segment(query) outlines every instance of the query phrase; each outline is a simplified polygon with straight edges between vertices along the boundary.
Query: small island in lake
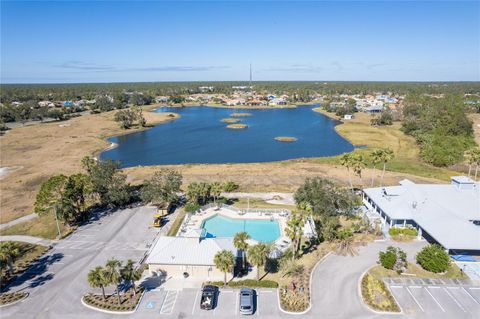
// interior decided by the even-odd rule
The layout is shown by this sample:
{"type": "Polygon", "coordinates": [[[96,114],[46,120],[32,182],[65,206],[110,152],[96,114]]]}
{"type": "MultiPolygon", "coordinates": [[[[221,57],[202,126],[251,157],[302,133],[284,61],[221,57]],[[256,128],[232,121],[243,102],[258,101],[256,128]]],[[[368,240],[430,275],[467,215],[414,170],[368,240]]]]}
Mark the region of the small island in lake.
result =
{"type": "Polygon", "coordinates": [[[250,113],[233,113],[229,116],[236,117],[247,117],[253,115],[250,113]]]}
{"type": "Polygon", "coordinates": [[[225,118],[221,120],[221,122],[230,123],[237,123],[241,121],[240,119],[230,118],[225,118]]]}
{"type": "Polygon", "coordinates": [[[246,124],[230,124],[226,126],[227,128],[232,129],[244,129],[248,127],[246,124]]]}
{"type": "Polygon", "coordinates": [[[284,142],[293,142],[297,141],[297,138],[293,137],[281,136],[273,138],[277,141],[284,142]]]}

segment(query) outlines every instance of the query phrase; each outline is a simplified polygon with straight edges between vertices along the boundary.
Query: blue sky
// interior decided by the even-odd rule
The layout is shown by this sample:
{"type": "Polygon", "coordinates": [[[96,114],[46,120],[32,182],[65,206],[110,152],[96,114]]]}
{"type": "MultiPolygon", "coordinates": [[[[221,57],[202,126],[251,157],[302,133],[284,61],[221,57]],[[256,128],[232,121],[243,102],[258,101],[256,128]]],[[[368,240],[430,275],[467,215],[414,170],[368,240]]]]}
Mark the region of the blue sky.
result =
{"type": "Polygon", "coordinates": [[[325,1],[211,2],[115,1],[85,2],[65,1],[45,2],[1,1],[1,83],[127,82],[142,81],[196,81],[247,80],[251,62],[254,80],[400,81],[480,81],[480,5],[478,1],[379,1],[329,2],[325,1]]]}

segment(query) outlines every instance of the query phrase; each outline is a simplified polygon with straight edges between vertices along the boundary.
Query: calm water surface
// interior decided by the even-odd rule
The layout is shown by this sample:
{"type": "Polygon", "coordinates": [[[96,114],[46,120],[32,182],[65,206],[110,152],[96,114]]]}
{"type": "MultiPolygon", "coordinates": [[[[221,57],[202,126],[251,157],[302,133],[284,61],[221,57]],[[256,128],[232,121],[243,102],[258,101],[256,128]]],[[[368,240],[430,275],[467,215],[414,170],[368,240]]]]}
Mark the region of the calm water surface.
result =
{"type": "Polygon", "coordinates": [[[148,130],[112,138],[108,140],[118,144],[117,148],[103,152],[100,157],[103,159],[108,158],[121,161],[123,167],[143,165],[201,163],[242,163],[275,161],[306,157],[319,157],[336,155],[353,150],[353,145],[336,133],[334,128],[337,122],[319,113],[313,111],[311,106],[304,106],[294,109],[281,109],[247,110],[201,107],[169,108],[165,107],[159,108],[156,112],[177,112],[182,118],[164,124],[158,125],[148,130]],[[222,123],[221,119],[229,117],[233,113],[243,112],[252,113],[251,117],[242,117],[240,122],[249,125],[246,129],[235,130],[226,128],[227,123],[222,123]],[[289,136],[297,138],[296,142],[286,143],[273,140],[278,136],[289,136]]]}

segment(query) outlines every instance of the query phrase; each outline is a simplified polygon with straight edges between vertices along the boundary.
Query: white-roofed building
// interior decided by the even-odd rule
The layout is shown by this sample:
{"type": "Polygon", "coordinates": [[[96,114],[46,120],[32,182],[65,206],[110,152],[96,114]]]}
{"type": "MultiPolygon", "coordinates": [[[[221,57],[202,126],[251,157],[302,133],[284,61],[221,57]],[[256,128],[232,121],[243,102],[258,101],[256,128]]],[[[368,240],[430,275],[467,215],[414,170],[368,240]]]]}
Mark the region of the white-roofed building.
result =
{"type": "Polygon", "coordinates": [[[363,189],[363,198],[365,205],[380,216],[384,229],[391,227],[405,227],[409,225],[417,229],[422,237],[428,241],[438,243],[451,253],[456,254],[466,252],[476,255],[480,254],[480,184],[465,176],[456,176],[451,178],[451,184],[417,184],[408,180],[401,181],[400,185],[363,189]]]}
{"type": "MultiPolygon", "coordinates": [[[[187,233],[183,236],[172,237],[166,236],[159,237],[148,256],[146,262],[149,266],[150,273],[161,273],[167,277],[178,278],[183,278],[187,275],[191,278],[206,280],[223,280],[224,274],[214,266],[214,256],[220,251],[225,249],[231,251],[237,258],[241,257],[233,244],[233,238],[206,238],[203,229],[196,229],[187,233]]],[[[227,281],[233,277],[233,274],[227,274],[227,281]]]]}

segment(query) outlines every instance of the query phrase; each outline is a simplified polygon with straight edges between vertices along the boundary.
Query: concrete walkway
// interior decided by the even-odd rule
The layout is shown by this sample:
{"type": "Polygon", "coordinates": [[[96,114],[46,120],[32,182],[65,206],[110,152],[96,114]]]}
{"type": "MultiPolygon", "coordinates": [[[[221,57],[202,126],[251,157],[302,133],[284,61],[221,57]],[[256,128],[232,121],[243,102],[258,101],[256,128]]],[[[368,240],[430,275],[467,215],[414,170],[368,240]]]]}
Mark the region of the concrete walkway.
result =
{"type": "Polygon", "coordinates": [[[0,224],[0,230],[7,228],[12,226],[38,217],[38,215],[34,213],[27,215],[13,220],[9,222],[2,224],[0,224]]]}
{"type": "Polygon", "coordinates": [[[39,245],[45,246],[48,247],[58,242],[55,240],[51,240],[38,237],[29,236],[17,235],[11,235],[9,236],[0,236],[0,241],[16,241],[29,243],[39,245]]]}
{"type": "Polygon", "coordinates": [[[286,193],[272,192],[260,193],[262,192],[254,193],[232,192],[230,193],[222,193],[221,196],[228,198],[249,198],[262,199],[268,203],[282,205],[296,205],[293,197],[293,193],[286,193]],[[277,197],[280,199],[273,199],[277,197]]]}

